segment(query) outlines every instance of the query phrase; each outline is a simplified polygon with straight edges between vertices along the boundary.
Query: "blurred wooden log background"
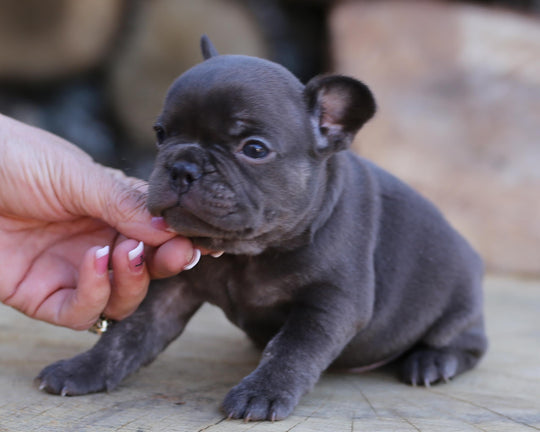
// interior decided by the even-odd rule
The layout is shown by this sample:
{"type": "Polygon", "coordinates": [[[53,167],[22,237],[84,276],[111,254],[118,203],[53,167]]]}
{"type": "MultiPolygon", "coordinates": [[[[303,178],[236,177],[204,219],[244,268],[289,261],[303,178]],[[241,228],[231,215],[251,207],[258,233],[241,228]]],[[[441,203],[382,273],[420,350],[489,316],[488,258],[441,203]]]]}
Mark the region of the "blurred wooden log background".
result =
{"type": "Polygon", "coordinates": [[[97,0],[90,3],[65,0],[0,0],[0,112],[47,129],[73,141],[102,162],[124,168],[129,174],[146,177],[152,165],[154,142],[152,123],[159,111],[165,91],[176,76],[200,60],[198,37],[208,32],[222,53],[241,53],[270,58],[284,64],[305,81],[317,73],[333,71],[352,75],[366,82],[374,91],[379,104],[379,115],[361,131],[353,148],[408,182],[437,203],[453,223],[483,253],[489,271],[530,276],[540,275],[540,34],[540,2],[535,0],[475,2],[406,1],[254,0],[147,1],[97,0]]]}

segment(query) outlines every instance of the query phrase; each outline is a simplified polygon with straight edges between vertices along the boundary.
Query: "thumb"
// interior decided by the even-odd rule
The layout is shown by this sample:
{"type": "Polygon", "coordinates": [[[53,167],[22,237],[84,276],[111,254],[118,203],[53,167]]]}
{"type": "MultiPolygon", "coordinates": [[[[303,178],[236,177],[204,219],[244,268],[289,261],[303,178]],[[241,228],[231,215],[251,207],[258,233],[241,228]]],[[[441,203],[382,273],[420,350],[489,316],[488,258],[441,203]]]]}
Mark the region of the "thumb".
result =
{"type": "Polygon", "coordinates": [[[97,174],[93,175],[96,180],[93,186],[95,197],[89,201],[94,204],[88,211],[91,216],[101,219],[129,238],[138,239],[151,246],[157,246],[176,236],[175,234],[155,227],[151,224],[152,216],[146,208],[147,183],[145,181],[127,176],[119,170],[105,167],[96,163],[97,174]]]}

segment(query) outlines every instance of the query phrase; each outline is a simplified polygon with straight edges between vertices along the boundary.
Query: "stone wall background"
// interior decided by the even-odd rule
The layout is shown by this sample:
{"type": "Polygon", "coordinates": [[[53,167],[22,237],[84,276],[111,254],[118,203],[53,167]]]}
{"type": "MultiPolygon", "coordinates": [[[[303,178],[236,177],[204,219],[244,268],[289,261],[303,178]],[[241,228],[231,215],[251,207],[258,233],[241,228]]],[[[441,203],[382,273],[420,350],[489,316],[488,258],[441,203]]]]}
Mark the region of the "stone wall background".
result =
{"type": "Polygon", "coordinates": [[[489,0],[472,2],[393,0],[334,1],[328,0],[117,0],[0,0],[0,112],[49,130],[79,145],[97,160],[143,178],[149,174],[154,153],[153,123],[167,88],[176,76],[200,60],[199,37],[206,32],[222,53],[242,53],[269,58],[285,65],[304,81],[319,73],[333,71],[352,75],[366,82],[373,89],[379,103],[379,115],[361,131],[353,148],[399,176],[436,202],[459,230],[463,232],[482,253],[490,271],[540,276],[540,0],[489,0]]]}
{"type": "Polygon", "coordinates": [[[379,102],[379,113],[358,135],[354,146],[356,150],[406,181],[435,202],[455,226],[480,250],[489,270],[533,276],[540,274],[540,22],[538,18],[464,3],[379,1],[344,3],[334,8],[330,16],[331,42],[335,70],[368,82],[379,102]]]}

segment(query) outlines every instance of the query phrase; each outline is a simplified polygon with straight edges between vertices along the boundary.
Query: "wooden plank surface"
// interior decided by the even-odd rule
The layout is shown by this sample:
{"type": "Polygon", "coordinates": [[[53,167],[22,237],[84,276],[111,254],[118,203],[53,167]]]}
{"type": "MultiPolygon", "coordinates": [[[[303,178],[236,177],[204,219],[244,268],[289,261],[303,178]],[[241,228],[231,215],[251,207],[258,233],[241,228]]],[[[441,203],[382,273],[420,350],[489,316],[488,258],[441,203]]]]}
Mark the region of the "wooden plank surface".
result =
{"type": "Polygon", "coordinates": [[[540,282],[491,277],[486,281],[486,309],[491,346],[488,355],[478,368],[445,385],[435,386],[429,389],[408,387],[398,382],[391,371],[378,371],[362,374],[329,373],[324,375],[314,390],[303,398],[291,417],[276,423],[259,422],[249,423],[224,419],[218,407],[227,390],[256,366],[259,355],[242,333],[227,322],[220,311],[212,307],[204,307],[195,317],[182,337],[171,345],[154,363],[129,378],[111,393],[74,397],[58,397],[39,392],[32,384],[34,376],[50,362],[74,355],[94,344],[95,336],[87,333],[75,332],[33,321],[4,306],[0,306],[0,431],[184,431],[262,431],[327,432],[350,431],[521,431],[540,430],[540,282]]]}

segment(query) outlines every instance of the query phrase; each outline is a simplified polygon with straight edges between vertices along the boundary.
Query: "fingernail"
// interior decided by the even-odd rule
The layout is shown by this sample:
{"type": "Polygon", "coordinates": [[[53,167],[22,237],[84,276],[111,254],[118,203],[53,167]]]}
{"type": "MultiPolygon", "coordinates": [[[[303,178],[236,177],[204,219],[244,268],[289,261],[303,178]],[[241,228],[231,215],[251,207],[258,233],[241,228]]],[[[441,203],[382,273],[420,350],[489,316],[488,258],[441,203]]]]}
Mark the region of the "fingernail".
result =
{"type": "Polygon", "coordinates": [[[95,253],[95,265],[96,271],[99,275],[103,275],[108,272],[109,251],[109,245],[97,250],[95,253]]]}
{"type": "Polygon", "coordinates": [[[210,254],[213,258],[217,258],[221,257],[224,253],[224,251],[218,251],[210,254]]]}
{"type": "Polygon", "coordinates": [[[152,217],[151,222],[151,226],[156,229],[173,233],[177,232],[169,226],[163,217],[152,217]]]}
{"type": "Polygon", "coordinates": [[[168,229],[170,229],[168,224],[166,222],[163,217],[152,217],[151,222],[151,226],[156,229],[165,231],[168,229]]]}
{"type": "Polygon", "coordinates": [[[141,271],[144,263],[144,244],[141,240],[137,246],[137,247],[130,251],[128,253],[129,266],[132,271],[137,273],[141,271]]]}
{"type": "Polygon", "coordinates": [[[190,262],[185,266],[183,270],[189,270],[195,267],[199,261],[201,257],[201,251],[198,249],[194,249],[193,251],[193,255],[190,262]]]}

